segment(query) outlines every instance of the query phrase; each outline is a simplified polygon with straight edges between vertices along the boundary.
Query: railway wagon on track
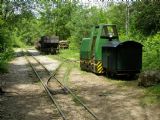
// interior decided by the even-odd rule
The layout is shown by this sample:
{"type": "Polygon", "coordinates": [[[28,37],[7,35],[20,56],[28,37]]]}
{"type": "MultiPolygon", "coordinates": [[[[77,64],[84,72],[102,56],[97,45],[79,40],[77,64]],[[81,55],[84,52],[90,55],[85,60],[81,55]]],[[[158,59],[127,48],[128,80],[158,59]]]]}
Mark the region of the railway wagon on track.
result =
{"type": "Polygon", "coordinates": [[[106,24],[101,24],[103,25],[98,25],[92,28],[92,30],[90,38],[83,38],[82,41],[80,51],[80,64],[81,70],[93,72],[97,74],[101,74],[106,73],[108,77],[109,76],[119,75],[121,74],[125,75],[134,76],[138,73],[139,73],[142,67],[142,45],[139,43],[134,41],[130,41],[120,42],[119,40],[118,31],[117,33],[116,25],[106,24]]]}
{"type": "Polygon", "coordinates": [[[52,53],[50,54],[55,54],[59,52],[59,37],[57,36],[50,36],[52,37],[48,36],[42,36],[39,41],[37,41],[36,45],[35,43],[35,48],[42,52],[47,54],[52,53]]]}

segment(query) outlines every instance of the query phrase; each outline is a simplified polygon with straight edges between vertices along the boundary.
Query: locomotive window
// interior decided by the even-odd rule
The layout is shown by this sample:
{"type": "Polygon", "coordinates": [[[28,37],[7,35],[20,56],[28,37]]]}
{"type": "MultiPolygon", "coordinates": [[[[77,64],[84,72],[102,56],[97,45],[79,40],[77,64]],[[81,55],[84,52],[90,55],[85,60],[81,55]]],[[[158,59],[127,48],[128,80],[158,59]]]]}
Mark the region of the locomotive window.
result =
{"type": "Polygon", "coordinates": [[[98,33],[98,29],[100,28],[96,28],[94,32],[94,34],[96,37],[98,33]]]}
{"type": "Polygon", "coordinates": [[[116,27],[114,26],[104,26],[102,30],[102,32],[101,36],[105,37],[109,37],[118,36],[117,34],[116,27]]]}
{"type": "Polygon", "coordinates": [[[107,36],[107,32],[103,27],[101,36],[107,36]]]}

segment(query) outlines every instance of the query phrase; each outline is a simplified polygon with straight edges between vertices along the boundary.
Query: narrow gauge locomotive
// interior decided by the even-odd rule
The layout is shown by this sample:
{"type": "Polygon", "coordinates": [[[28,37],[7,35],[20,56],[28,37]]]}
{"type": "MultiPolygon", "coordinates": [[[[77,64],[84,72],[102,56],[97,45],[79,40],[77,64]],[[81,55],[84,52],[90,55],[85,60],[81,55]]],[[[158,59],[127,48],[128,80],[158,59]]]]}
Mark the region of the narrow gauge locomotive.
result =
{"type": "Polygon", "coordinates": [[[35,46],[36,46],[36,49],[40,50],[40,51],[45,53],[48,54],[48,53],[55,54],[59,52],[59,37],[57,36],[51,36],[53,37],[46,36],[42,36],[39,41],[38,40],[35,46]]]}
{"type": "Polygon", "coordinates": [[[90,38],[83,38],[82,41],[80,51],[80,64],[81,70],[89,71],[98,74],[106,73],[109,76],[119,75],[121,74],[130,75],[132,76],[140,72],[140,71],[142,67],[142,45],[139,43],[134,41],[130,41],[120,42],[119,39],[118,33],[115,25],[105,24],[104,24],[93,27],[90,38]]]}

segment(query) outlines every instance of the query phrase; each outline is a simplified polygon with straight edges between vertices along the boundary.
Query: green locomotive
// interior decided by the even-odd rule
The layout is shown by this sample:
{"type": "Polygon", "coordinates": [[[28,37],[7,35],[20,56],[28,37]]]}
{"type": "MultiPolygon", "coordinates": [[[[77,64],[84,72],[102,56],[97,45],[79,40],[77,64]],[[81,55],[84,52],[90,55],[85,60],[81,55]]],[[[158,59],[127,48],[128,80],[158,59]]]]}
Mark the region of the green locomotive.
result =
{"type": "Polygon", "coordinates": [[[142,65],[142,45],[139,43],[133,41],[129,41],[121,42],[119,40],[118,31],[117,33],[116,25],[106,24],[103,24],[93,27],[90,38],[83,38],[81,45],[80,54],[80,66],[82,70],[89,71],[93,72],[97,74],[101,74],[105,72],[108,74],[132,74],[132,75],[140,72],[142,65]]]}

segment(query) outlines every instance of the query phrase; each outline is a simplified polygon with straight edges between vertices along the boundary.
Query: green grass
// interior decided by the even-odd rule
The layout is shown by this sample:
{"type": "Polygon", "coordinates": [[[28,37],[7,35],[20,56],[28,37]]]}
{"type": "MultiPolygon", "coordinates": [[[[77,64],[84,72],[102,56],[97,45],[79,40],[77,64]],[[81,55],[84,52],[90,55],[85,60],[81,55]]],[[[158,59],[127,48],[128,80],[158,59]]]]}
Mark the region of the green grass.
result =
{"type": "MultiPolygon", "coordinates": [[[[77,61],[79,60],[79,51],[77,50],[66,49],[64,50],[60,50],[60,53],[56,55],[47,55],[51,58],[56,59],[62,62],[64,62],[61,67],[60,70],[66,68],[66,73],[65,71],[64,77],[62,81],[66,86],[67,86],[71,85],[69,83],[69,76],[71,72],[73,69],[73,68],[77,68],[80,69],[79,64],[79,62],[68,62],[64,60],[67,59],[77,61]],[[64,58],[66,59],[63,59],[64,58]]],[[[73,97],[72,98],[73,100],[77,106],[81,105],[78,100],[73,97]]],[[[79,96],[77,96],[80,100],[84,102],[85,101],[83,97],[79,96]]]]}
{"type": "Polygon", "coordinates": [[[72,59],[79,60],[79,51],[77,50],[73,50],[67,49],[65,50],[60,50],[60,52],[59,56],[64,57],[68,59],[72,59]]]}
{"type": "Polygon", "coordinates": [[[8,63],[4,62],[0,62],[0,73],[7,73],[8,71],[8,63]]]}
{"type": "Polygon", "coordinates": [[[8,71],[8,62],[14,58],[14,53],[12,49],[8,49],[4,52],[1,52],[0,55],[0,73],[7,73],[8,71]]]}
{"type": "Polygon", "coordinates": [[[60,68],[58,69],[63,71],[65,68],[65,72],[61,81],[67,86],[69,86],[69,76],[71,72],[73,69],[73,68],[77,68],[80,69],[79,66],[79,62],[75,62],[69,61],[68,60],[78,61],[79,59],[79,52],[78,50],[64,49],[65,50],[60,50],[59,54],[53,55],[46,55],[52,59],[57,59],[55,60],[61,61],[62,64],[60,68]]]}
{"type": "Polygon", "coordinates": [[[55,55],[47,55],[51,58],[57,59],[62,61],[63,59],[64,58],[72,60],[79,60],[79,51],[78,50],[64,49],[65,50],[61,50],[60,49],[59,54],[55,55]]]}
{"type": "Polygon", "coordinates": [[[69,65],[65,63],[61,66],[66,67],[66,71],[64,75],[63,76],[62,82],[67,86],[69,85],[69,81],[68,83],[69,79],[69,76],[73,67],[73,65],[69,65]]]}
{"type": "Polygon", "coordinates": [[[145,105],[160,104],[160,84],[158,85],[146,88],[144,98],[142,99],[142,103],[145,105]]]}
{"type": "Polygon", "coordinates": [[[79,51],[77,50],[63,49],[65,50],[60,50],[59,54],[53,55],[46,55],[49,57],[53,59],[59,60],[60,61],[65,63],[61,66],[63,67],[63,66],[67,67],[67,69],[71,67],[73,68],[77,68],[80,69],[79,62],[78,63],[79,59],[79,51]],[[70,62],[67,60],[71,60],[76,61],[78,62],[70,62]]]}

